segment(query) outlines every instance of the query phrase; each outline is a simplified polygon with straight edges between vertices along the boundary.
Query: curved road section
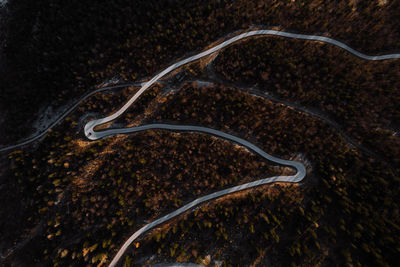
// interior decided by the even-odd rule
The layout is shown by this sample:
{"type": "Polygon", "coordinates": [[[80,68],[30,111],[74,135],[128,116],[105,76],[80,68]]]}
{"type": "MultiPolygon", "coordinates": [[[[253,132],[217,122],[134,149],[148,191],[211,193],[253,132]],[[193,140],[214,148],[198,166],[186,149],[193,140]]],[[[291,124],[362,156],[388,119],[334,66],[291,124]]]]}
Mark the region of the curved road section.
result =
{"type": "Polygon", "coordinates": [[[161,124],[150,124],[141,126],[129,128],[107,130],[102,132],[103,136],[113,135],[117,133],[129,133],[147,130],[150,129],[162,129],[178,131],[189,131],[200,132],[210,134],[242,145],[263,157],[266,159],[279,164],[294,168],[298,171],[295,175],[287,176],[275,176],[236,186],[229,188],[201,197],[166,215],[144,226],[133,234],[122,246],[112,261],[109,266],[116,266],[128,248],[139,236],[153,228],[187,211],[204,202],[232,193],[270,183],[277,182],[287,182],[296,183],[302,181],[306,174],[306,170],[303,164],[299,162],[281,159],[268,154],[258,147],[245,140],[217,130],[209,128],[197,126],[161,124]]]}
{"type": "MultiPolygon", "coordinates": [[[[261,149],[249,142],[240,138],[212,129],[198,126],[182,125],[160,124],[152,124],[129,128],[117,129],[109,129],[97,132],[93,129],[97,126],[114,120],[124,113],[144,92],[160,79],[172,71],[184,65],[214,53],[238,41],[248,37],[260,35],[268,35],[307,40],[313,40],[331,44],[342,48],[360,58],[373,61],[392,59],[400,59],[400,54],[392,54],[376,56],[371,56],[363,54],[340,42],[328,37],[312,35],[298,34],[272,30],[254,30],[240,34],[225,41],[207,50],[178,62],[168,67],[143,85],[139,91],[125,104],[117,111],[111,115],[104,118],[88,122],[84,128],[85,135],[91,140],[95,140],[117,134],[124,134],[154,129],[160,129],[176,131],[200,132],[213,135],[236,143],[246,147],[261,156],[270,161],[296,169],[297,174],[289,176],[275,176],[236,186],[213,193],[199,198],[189,203],[175,211],[164,216],[144,226],[133,234],[123,245],[111,262],[109,266],[116,266],[116,265],[132,242],[145,232],[189,210],[202,203],[228,194],[266,184],[276,182],[285,182],[296,183],[302,181],[306,174],[306,170],[303,164],[298,162],[280,159],[268,154],[261,149]]],[[[0,152],[16,148],[31,143],[43,136],[47,131],[53,127],[84,100],[95,93],[117,87],[121,87],[126,85],[117,85],[115,86],[101,88],[83,97],[54,122],[43,132],[22,142],[22,143],[0,149],[0,152]]]]}
{"type": "Polygon", "coordinates": [[[184,65],[214,53],[242,39],[253,36],[262,35],[270,35],[307,40],[313,40],[331,44],[342,48],[360,58],[373,61],[392,59],[400,59],[400,54],[394,54],[375,56],[366,55],[355,50],[345,44],[328,37],[312,35],[297,34],[272,30],[255,30],[240,34],[225,41],[207,50],[178,62],[168,67],[144,84],[138,92],[123,106],[118,111],[107,117],[88,122],[84,127],[84,131],[87,138],[91,140],[95,140],[110,136],[117,134],[124,134],[154,129],[161,129],[177,131],[189,131],[206,133],[226,139],[244,146],[268,160],[279,164],[288,166],[297,169],[297,174],[290,176],[275,176],[236,186],[201,197],[189,203],[175,211],[164,216],[144,226],[133,234],[122,246],[110,264],[110,266],[116,266],[132,242],[145,232],[183,213],[204,202],[235,192],[274,182],[285,182],[296,183],[301,181],[306,176],[306,170],[303,164],[298,162],[280,159],[268,154],[261,149],[247,141],[237,137],[212,129],[198,126],[182,125],[160,124],[152,124],[135,127],[119,129],[112,129],[96,132],[95,127],[114,120],[124,113],[144,92],[160,79],[172,71],[184,65]]]}
{"type": "Polygon", "coordinates": [[[18,148],[31,143],[39,139],[45,135],[45,134],[62,120],[85,100],[95,94],[99,92],[102,92],[107,90],[126,87],[131,86],[143,86],[143,83],[132,83],[128,84],[121,84],[110,86],[100,88],[89,93],[82,97],[73,105],[65,111],[62,115],[49,125],[46,129],[39,133],[29,138],[28,138],[17,144],[1,148],[0,147],[0,152],[2,152],[18,148]]]}
{"type": "Polygon", "coordinates": [[[183,65],[196,60],[213,53],[239,40],[249,37],[259,35],[272,35],[290,38],[319,41],[338,46],[355,55],[366,60],[376,60],[398,59],[400,58],[400,54],[391,54],[376,56],[372,56],[366,55],[355,50],[345,44],[328,37],[312,35],[298,34],[272,30],[256,30],[254,31],[250,31],[236,36],[216,46],[196,55],[175,63],[146,83],[138,84],[126,84],[104,87],[91,92],[84,96],[59,117],[57,120],[52,123],[43,131],[37,134],[32,137],[28,138],[17,144],[0,148],[0,152],[3,152],[27,145],[41,138],[51,129],[56,125],[78,106],[82,102],[95,93],[120,87],[131,86],[142,86],[141,90],[137,93],[116,113],[108,117],[98,120],[90,122],[85,126],[85,134],[89,139],[94,140],[101,138],[101,134],[98,133],[94,134],[93,128],[98,125],[107,122],[116,118],[124,112],[141,94],[158,80],[171,71],[183,65]]]}
{"type": "Polygon", "coordinates": [[[133,103],[138,99],[143,92],[149,88],[160,79],[172,71],[184,65],[214,53],[230,45],[231,44],[248,37],[260,35],[271,35],[298,39],[318,41],[331,44],[342,48],[358,57],[367,60],[371,60],[375,61],[391,59],[400,59],[400,54],[392,54],[376,56],[372,56],[366,55],[355,50],[343,43],[328,37],[312,35],[298,34],[272,30],[255,30],[240,34],[225,41],[207,50],[178,62],[168,67],[154,77],[142,86],[142,87],[126,104],[113,114],[104,118],[88,122],[84,129],[86,137],[92,140],[96,140],[106,136],[104,132],[98,132],[94,131],[94,127],[114,120],[124,113],[130,106],[133,103]]]}

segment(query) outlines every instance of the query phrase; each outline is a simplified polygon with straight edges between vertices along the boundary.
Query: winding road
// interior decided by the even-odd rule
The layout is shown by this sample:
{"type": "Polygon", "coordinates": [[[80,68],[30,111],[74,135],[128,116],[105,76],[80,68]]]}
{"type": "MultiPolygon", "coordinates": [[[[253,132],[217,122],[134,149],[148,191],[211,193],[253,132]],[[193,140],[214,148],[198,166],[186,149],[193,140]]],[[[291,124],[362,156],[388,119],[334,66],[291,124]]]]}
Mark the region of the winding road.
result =
{"type": "Polygon", "coordinates": [[[131,86],[141,86],[144,84],[140,83],[130,83],[128,84],[122,84],[104,87],[100,88],[88,93],[82,97],[73,105],[63,112],[63,114],[53,122],[44,130],[42,132],[38,133],[31,137],[24,140],[17,144],[1,148],[0,147],[0,152],[3,152],[15,149],[34,142],[42,137],[51,129],[55,126],[74,110],[85,100],[95,94],[101,92],[112,89],[121,88],[131,86]]]}
{"type": "Polygon", "coordinates": [[[277,182],[284,182],[299,183],[306,175],[306,169],[303,164],[299,162],[281,159],[268,154],[258,147],[245,140],[220,131],[209,128],[197,126],[161,124],[150,124],[136,127],[103,131],[104,136],[114,135],[116,130],[120,133],[129,133],[147,130],[150,129],[162,129],[178,131],[189,131],[207,133],[242,145],[268,160],[278,164],[295,168],[298,172],[294,175],[288,176],[275,176],[236,186],[223,190],[198,198],[182,207],[144,226],[133,234],[122,246],[112,261],[110,266],[116,266],[120,259],[131,244],[136,239],[141,235],[151,229],[183,213],[204,202],[232,193],[270,183],[277,182]]]}
{"type": "Polygon", "coordinates": [[[163,77],[174,70],[184,65],[212,54],[242,39],[253,36],[262,35],[272,35],[299,39],[320,41],[340,47],[362,59],[376,61],[390,59],[400,59],[400,54],[393,54],[377,56],[370,56],[359,52],[340,42],[330,38],[321,36],[298,34],[272,30],[256,30],[243,33],[229,39],[207,50],[171,65],[155,76],[141,87],[142,88],[117,111],[111,115],[106,117],[88,122],[84,127],[84,131],[87,138],[91,140],[95,140],[118,134],[124,134],[153,129],[162,129],[176,131],[187,131],[200,132],[213,135],[226,139],[244,146],[268,160],[278,164],[285,165],[297,169],[297,174],[290,176],[275,176],[236,186],[223,190],[198,198],[175,211],[164,216],[144,226],[134,233],[123,245],[113,259],[109,266],[116,266],[133,241],[141,235],[151,229],[183,213],[204,202],[232,193],[270,183],[277,182],[299,183],[306,176],[306,170],[303,164],[299,162],[280,159],[268,154],[261,149],[249,142],[240,138],[209,128],[197,126],[183,125],[159,124],[151,124],[128,128],[110,129],[96,132],[95,127],[109,122],[114,120],[124,113],[142,94],[156,82],[163,77]]]}
{"type": "MultiPolygon", "coordinates": [[[[185,125],[157,124],[151,124],[128,128],[113,129],[109,129],[101,131],[94,131],[95,127],[114,120],[124,113],[143,93],[155,83],[172,71],[184,65],[212,54],[238,41],[252,36],[265,35],[279,36],[283,37],[324,42],[340,47],[356,56],[366,60],[377,60],[400,59],[400,54],[393,54],[374,56],[366,55],[355,50],[343,43],[328,37],[312,35],[298,34],[272,30],[254,30],[240,34],[225,41],[205,51],[177,62],[168,67],[147,82],[143,84],[140,90],[116,112],[109,116],[88,122],[84,128],[84,132],[87,138],[91,140],[97,140],[109,136],[120,134],[125,134],[153,129],[161,129],[175,131],[180,131],[199,132],[216,136],[233,142],[242,145],[266,159],[278,164],[288,166],[297,170],[296,175],[286,176],[275,176],[236,186],[213,193],[196,199],[175,211],[168,214],[150,223],[145,225],[137,231],[125,242],[111,262],[109,266],[116,266],[132,242],[145,232],[187,211],[204,202],[232,193],[270,183],[277,182],[299,183],[306,175],[306,169],[302,163],[288,160],[280,159],[268,154],[253,144],[245,140],[217,130],[205,127],[185,125]]],[[[0,149],[0,152],[13,149],[33,142],[43,136],[47,131],[53,127],[82,102],[87,98],[96,93],[112,88],[134,85],[133,84],[104,87],[92,92],[82,98],[59,118],[48,127],[45,131],[18,144],[0,149]]]]}
{"type": "MultiPolygon", "coordinates": [[[[298,39],[319,41],[324,43],[328,43],[342,48],[358,57],[367,60],[377,61],[391,59],[400,59],[400,54],[393,54],[374,56],[366,55],[355,50],[343,43],[328,37],[313,35],[298,34],[272,30],[256,30],[243,33],[229,39],[207,50],[195,55],[177,62],[169,66],[143,85],[142,88],[117,111],[111,115],[103,118],[88,122],[85,126],[84,131],[88,139],[96,140],[112,134],[110,131],[105,131],[97,132],[93,129],[97,126],[114,120],[124,113],[140,96],[142,94],[156,82],[163,77],[174,70],[182,66],[207,56],[212,54],[238,41],[252,36],[263,35],[270,35],[298,39]]],[[[114,129],[114,134],[118,134],[119,129],[114,129]]]]}

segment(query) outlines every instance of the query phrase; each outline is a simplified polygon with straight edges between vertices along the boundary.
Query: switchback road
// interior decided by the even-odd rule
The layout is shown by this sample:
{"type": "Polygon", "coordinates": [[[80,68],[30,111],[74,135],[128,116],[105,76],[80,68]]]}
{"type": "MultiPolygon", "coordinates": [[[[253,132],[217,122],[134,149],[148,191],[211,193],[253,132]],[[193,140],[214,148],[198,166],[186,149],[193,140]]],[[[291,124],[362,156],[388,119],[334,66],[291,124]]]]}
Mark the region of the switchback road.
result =
{"type": "Polygon", "coordinates": [[[185,131],[200,132],[213,135],[239,144],[246,147],[254,152],[275,163],[295,168],[297,173],[291,176],[278,176],[262,179],[252,182],[236,186],[207,195],[194,200],[179,209],[145,225],[137,231],[125,242],[111,262],[109,266],[116,266],[130,245],[141,235],[151,229],[185,212],[202,203],[225,195],[265,184],[276,182],[281,182],[298,183],[306,176],[306,170],[304,165],[299,162],[280,159],[272,156],[268,154],[256,146],[245,140],[213,129],[198,126],[182,125],[160,124],[151,124],[128,128],[110,129],[96,132],[95,127],[109,122],[114,120],[124,113],[144,92],[160,79],[174,70],[182,66],[212,54],[238,41],[252,36],[263,35],[271,35],[292,38],[318,41],[335,45],[342,48],[360,58],[374,61],[400,58],[400,54],[395,54],[376,56],[370,56],[359,52],[340,42],[328,37],[312,35],[297,34],[272,30],[256,30],[243,33],[229,39],[207,50],[195,55],[172,64],[143,85],[141,89],[117,111],[111,115],[106,117],[88,122],[84,127],[84,131],[87,138],[91,140],[97,140],[109,136],[120,134],[124,134],[153,129],[162,129],[176,131],[185,131]]]}
{"type": "MultiPolygon", "coordinates": [[[[95,127],[114,120],[124,113],[145,91],[162,78],[174,70],[184,65],[212,54],[240,40],[253,36],[278,36],[299,39],[317,41],[334,45],[340,47],[356,56],[366,60],[371,60],[375,61],[393,59],[400,59],[400,54],[393,54],[373,56],[363,54],[355,50],[343,43],[328,37],[321,36],[290,33],[282,31],[270,30],[254,30],[240,34],[225,41],[207,50],[177,62],[171,65],[156,75],[142,86],[140,90],[131,98],[117,111],[111,115],[106,117],[88,122],[84,128],[84,132],[87,138],[91,140],[97,140],[109,136],[120,134],[125,134],[153,129],[161,129],[175,131],[180,131],[199,132],[216,136],[241,145],[260,155],[266,159],[278,164],[288,166],[297,170],[296,175],[286,176],[275,176],[236,186],[213,193],[196,199],[175,211],[168,214],[150,223],[145,225],[137,231],[125,242],[111,262],[109,266],[115,266],[119,261],[132,242],[145,232],[187,211],[204,202],[232,193],[269,183],[278,182],[298,183],[306,176],[306,169],[302,163],[288,160],[280,159],[268,154],[253,144],[245,140],[217,130],[199,126],[162,124],[152,124],[129,128],[113,129],[109,129],[101,131],[94,131],[95,127]]],[[[36,141],[65,117],[69,113],[74,109],[84,100],[95,93],[112,88],[113,86],[98,89],[85,96],[73,106],[64,113],[44,131],[35,136],[28,139],[19,144],[2,148],[1,147],[0,152],[13,149],[36,141]]],[[[125,85],[117,85],[113,87],[124,86],[125,85]]]]}

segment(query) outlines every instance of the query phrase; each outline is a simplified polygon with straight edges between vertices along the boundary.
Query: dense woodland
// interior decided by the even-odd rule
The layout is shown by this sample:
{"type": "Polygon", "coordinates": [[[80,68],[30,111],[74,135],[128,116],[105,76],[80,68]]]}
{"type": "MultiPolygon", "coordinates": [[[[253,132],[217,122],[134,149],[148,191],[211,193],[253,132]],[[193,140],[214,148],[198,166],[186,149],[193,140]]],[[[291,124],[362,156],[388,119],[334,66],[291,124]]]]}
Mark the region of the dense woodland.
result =
{"type": "Polygon", "coordinates": [[[302,104],[304,106],[318,109],[338,123],[346,133],[396,165],[400,165],[400,139],[398,135],[400,128],[400,109],[398,103],[400,103],[400,62],[396,60],[377,61],[373,62],[360,59],[340,48],[329,45],[303,41],[278,38],[261,38],[254,40],[249,40],[230,47],[221,52],[214,63],[214,67],[223,79],[248,86],[256,86],[259,90],[274,94],[282,99],[302,104]]]}
{"type": "Polygon", "coordinates": [[[79,108],[76,112],[47,136],[33,152],[19,150],[9,153],[9,159],[12,167],[2,187],[1,202],[7,204],[1,211],[1,217],[8,220],[1,220],[2,254],[16,242],[29,238],[29,230],[34,237],[22,249],[18,249],[6,260],[26,265],[32,262],[59,265],[70,263],[86,265],[109,261],[114,252],[125,238],[135,227],[177,208],[196,197],[238,184],[283,173],[294,173],[289,169],[272,165],[255,155],[226,141],[202,134],[174,133],[163,131],[152,131],[96,142],[86,142],[80,139],[78,130],[81,110],[96,112],[105,111],[102,104],[106,101],[118,105],[119,101],[131,89],[127,89],[112,95],[96,95],[79,108]]]}
{"type": "MultiPolygon", "coordinates": [[[[210,203],[181,219],[174,220],[166,226],[140,238],[125,257],[126,264],[143,265],[151,262],[188,261],[204,264],[247,265],[252,263],[282,265],[304,265],[343,263],[385,265],[396,261],[398,253],[399,198],[398,189],[399,178],[384,163],[369,157],[349,146],[337,132],[317,119],[281,105],[236,89],[222,86],[200,86],[196,83],[185,83],[179,91],[170,94],[139,122],[163,121],[207,126],[225,131],[249,140],[275,156],[300,159],[308,166],[308,175],[302,185],[272,185],[210,203]]],[[[229,143],[207,135],[191,133],[172,133],[165,131],[150,131],[93,142],[83,141],[80,118],[89,109],[93,114],[107,112],[104,106],[107,100],[117,106],[135,88],[128,88],[111,94],[98,94],[81,105],[76,112],[49,134],[34,150],[10,152],[9,158],[12,168],[0,195],[2,203],[8,203],[1,217],[12,219],[1,222],[1,235],[5,237],[4,248],[12,247],[11,243],[29,239],[26,244],[7,257],[8,262],[18,262],[23,265],[34,262],[61,266],[69,264],[96,265],[106,264],[129,235],[146,223],[180,206],[194,198],[236,184],[291,171],[273,166],[248,152],[229,143]]],[[[125,123],[141,114],[144,109],[139,100],[119,122],[125,123]]],[[[151,105],[158,100],[151,89],[142,97],[151,105]]]]}
{"type": "Polygon", "coordinates": [[[396,261],[398,254],[396,243],[399,222],[397,201],[399,177],[390,170],[386,163],[375,160],[348,146],[337,132],[315,119],[283,106],[238,90],[220,86],[199,88],[194,84],[187,84],[155,113],[155,119],[172,120],[183,124],[198,124],[228,131],[259,145],[271,154],[283,157],[297,151],[304,153],[303,157],[312,163],[312,174],[308,175],[299,197],[295,185],[280,191],[276,197],[267,193],[257,192],[239,199],[226,201],[201,210],[199,216],[191,214],[183,221],[177,221],[167,228],[144,239],[141,250],[133,249],[132,255],[128,255],[126,260],[139,263],[157,251],[160,256],[152,261],[191,261],[202,263],[211,253],[212,259],[236,266],[249,265],[257,260],[261,265],[270,264],[281,266],[305,264],[306,265],[351,263],[355,265],[391,265],[396,261]]]}
{"type": "Polygon", "coordinates": [[[318,0],[296,1],[259,0],[249,1],[210,0],[201,2],[174,0],[163,1],[155,0],[136,1],[120,0],[103,2],[70,0],[66,1],[45,0],[31,1],[8,0],[6,18],[8,23],[4,30],[7,40],[4,46],[4,66],[0,74],[0,110],[6,119],[0,128],[0,134],[3,144],[28,136],[32,129],[31,125],[41,107],[51,104],[56,107],[63,105],[89,91],[93,90],[94,86],[114,77],[130,80],[140,79],[154,74],[171,62],[183,56],[203,48],[230,33],[257,25],[263,25],[267,27],[277,26],[290,31],[306,33],[327,33],[364,52],[377,53],[396,50],[400,45],[400,34],[399,23],[400,3],[394,0],[356,1],[322,1],[318,0]]]}
{"type": "MultiPolygon", "coordinates": [[[[392,61],[368,63],[331,46],[308,42],[265,37],[242,42],[221,52],[213,63],[215,84],[205,86],[195,82],[182,83],[182,78],[172,78],[152,87],[118,120],[104,127],[123,127],[154,122],[200,125],[224,131],[252,142],[274,156],[302,161],[307,167],[307,178],[298,185],[275,184],[236,194],[205,205],[139,238],[124,257],[125,265],[141,266],[152,263],[182,261],[212,266],[220,264],[224,266],[271,265],[281,266],[318,265],[388,266],[397,264],[400,252],[399,181],[399,138],[394,132],[398,130],[400,117],[399,108],[399,63],[392,61]],[[239,88],[249,86],[272,93],[280,98],[318,109],[342,126],[347,134],[379,155],[374,157],[349,144],[337,130],[319,119],[282,104],[249,93],[239,88]],[[226,86],[226,81],[237,84],[237,88],[226,86]]],[[[275,175],[293,173],[290,169],[273,165],[239,146],[205,134],[150,131],[108,138],[94,142],[86,140],[81,130],[88,120],[109,115],[139,89],[130,87],[93,95],[35,145],[1,155],[0,182],[0,264],[65,266],[71,265],[104,266],[110,261],[124,241],[143,225],[179,207],[197,197],[231,186],[275,175]]],[[[0,127],[1,142],[5,144],[27,135],[37,110],[51,103],[57,107],[94,89],[95,85],[115,77],[125,82],[149,77],[179,58],[202,49],[230,32],[256,25],[279,26],[293,32],[328,34],[365,53],[393,52],[400,47],[400,3],[396,1],[241,1],[152,1],[66,1],[41,0],[34,2],[9,0],[6,17],[8,21],[4,68],[0,69],[0,111],[8,115],[0,127]]],[[[196,63],[177,73],[186,79],[207,75],[196,63]]]]}

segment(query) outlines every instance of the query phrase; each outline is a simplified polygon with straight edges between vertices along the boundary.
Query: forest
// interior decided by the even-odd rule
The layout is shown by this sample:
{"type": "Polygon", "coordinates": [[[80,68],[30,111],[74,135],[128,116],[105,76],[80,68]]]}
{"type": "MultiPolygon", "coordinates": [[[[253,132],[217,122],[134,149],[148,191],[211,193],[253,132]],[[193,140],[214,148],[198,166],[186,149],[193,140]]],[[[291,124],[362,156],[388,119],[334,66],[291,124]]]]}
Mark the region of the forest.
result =
{"type": "Polygon", "coordinates": [[[224,50],[216,59],[213,65],[221,79],[248,86],[256,86],[259,90],[273,94],[282,99],[298,103],[306,107],[313,108],[321,111],[340,125],[347,134],[391,162],[395,166],[399,166],[400,154],[400,139],[396,134],[400,129],[400,111],[398,107],[400,100],[400,71],[400,64],[397,59],[378,62],[368,61],[360,59],[340,48],[325,44],[278,38],[260,38],[256,40],[247,40],[224,50]]]}
{"type": "Polygon", "coordinates": [[[140,265],[145,263],[139,261],[146,255],[153,255],[156,249],[159,256],[151,261],[188,261],[203,264],[210,255],[217,261],[221,261],[228,266],[252,265],[255,261],[285,266],[312,265],[343,262],[361,266],[370,264],[386,266],[395,263],[398,252],[396,242],[399,221],[397,201],[398,197],[396,186],[400,180],[396,172],[387,167],[387,163],[372,158],[346,144],[336,132],[315,119],[264,99],[230,88],[219,85],[199,88],[196,84],[190,83],[184,85],[180,91],[153,115],[156,120],[172,120],[180,124],[196,124],[224,130],[256,143],[274,155],[284,157],[296,151],[305,151],[302,157],[312,162],[312,172],[306,179],[305,186],[293,187],[270,186],[244,194],[240,197],[209,204],[186,216],[183,221],[178,220],[138,241],[140,248],[132,248],[132,254],[126,256],[126,261],[140,265]]]}
{"type": "Polygon", "coordinates": [[[5,117],[0,129],[1,143],[6,144],[28,136],[34,130],[30,126],[34,122],[41,107],[50,105],[60,107],[94,89],[96,85],[113,78],[131,81],[148,77],[182,56],[202,49],[211,43],[234,32],[259,25],[266,27],[278,26],[289,31],[313,34],[326,33],[365,53],[383,53],[400,47],[400,33],[397,16],[400,12],[400,3],[396,1],[385,1],[375,0],[368,3],[344,0],[336,1],[305,0],[299,1],[258,0],[252,1],[207,0],[201,3],[176,0],[160,1],[156,0],[136,1],[120,0],[107,2],[74,0],[63,2],[52,0],[24,1],[8,0],[7,7],[5,33],[6,40],[3,51],[4,65],[0,74],[0,95],[0,110],[5,117]]]}
{"type": "MultiPolygon", "coordinates": [[[[365,155],[347,144],[340,135],[317,119],[281,105],[236,89],[218,85],[199,86],[196,82],[183,83],[179,91],[168,94],[153,112],[142,118],[141,123],[161,121],[205,126],[222,130],[251,141],[275,156],[299,160],[306,164],[309,173],[304,183],[297,186],[277,184],[230,196],[203,206],[140,238],[125,257],[126,264],[140,265],[168,261],[189,261],[201,264],[249,265],[255,262],[297,266],[302,263],[310,265],[333,262],[385,265],[395,262],[397,254],[399,216],[398,211],[398,177],[385,163],[365,155]],[[149,255],[158,255],[149,262],[149,255]]],[[[2,214],[11,213],[14,217],[12,221],[2,222],[2,236],[17,241],[31,229],[37,230],[27,244],[9,257],[24,262],[46,262],[51,265],[62,266],[71,264],[88,265],[102,265],[108,262],[125,239],[142,225],[181,206],[196,197],[234,185],[292,171],[266,162],[249,152],[228,142],[204,134],[149,131],[92,142],[86,141],[78,130],[79,119],[84,111],[105,112],[103,105],[107,101],[117,106],[133,88],[127,88],[113,94],[98,94],[84,103],[64,122],[55,129],[32,151],[16,151],[9,154],[11,166],[6,187],[8,194],[1,194],[1,203],[14,203],[2,214]]],[[[139,100],[119,122],[129,124],[129,120],[144,110],[139,100]]],[[[158,99],[152,90],[144,95],[143,100],[158,99]]]]}
{"type": "MultiPolygon", "coordinates": [[[[199,207],[140,237],[124,256],[124,266],[142,266],[164,262],[191,262],[209,266],[312,266],[316,265],[391,266],[397,264],[400,251],[399,185],[400,179],[399,107],[400,65],[397,61],[365,62],[335,47],[314,42],[265,37],[245,40],[222,51],[205,70],[198,61],[183,68],[151,88],[117,120],[101,127],[118,128],[150,123],[165,123],[199,125],[219,130],[247,140],[273,156],[302,162],[307,168],[307,177],[299,184],[273,184],[227,196],[199,207]],[[320,112],[338,124],[345,133],[356,141],[357,146],[350,144],[339,131],[319,118],[287,105],[285,100],[320,112]],[[282,101],[256,95],[246,88],[270,94],[282,101]],[[374,153],[366,153],[358,147],[365,147],[374,153]],[[209,83],[198,82],[199,77],[209,83]]],[[[294,170],[274,165],[240,146],[206,134],[157,130],[115,136],[96,141],[88,141],[82,131],[86,121],[110,115],[140,88],[130,86],[93,95],[41,139],[29,146],[0,155],[0,264],[23,266],[106,266],[125,240],[140,227],[180,207],[197,197],[232,186],[276,175],[293,174],[294,170]]],[[[23,1],[9,0],[5,14],[8,23],[4,47],[4,65],[0,70],[0,113],[0,142],[4,146],[34,133],[32,126],[39,110],[46,106],[62,107],[110,80],[120,83],[146,80],[173,62],[200,51],[211,44],[251,28],[269,28],[328,36],[339,40],[364,53],[377,54],[393,52],[400,47],[399,1],[325,1],[315,0],[293,1],[262,0],[156,1],[57,1],[53,0],[23,1]]]]}

